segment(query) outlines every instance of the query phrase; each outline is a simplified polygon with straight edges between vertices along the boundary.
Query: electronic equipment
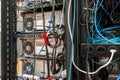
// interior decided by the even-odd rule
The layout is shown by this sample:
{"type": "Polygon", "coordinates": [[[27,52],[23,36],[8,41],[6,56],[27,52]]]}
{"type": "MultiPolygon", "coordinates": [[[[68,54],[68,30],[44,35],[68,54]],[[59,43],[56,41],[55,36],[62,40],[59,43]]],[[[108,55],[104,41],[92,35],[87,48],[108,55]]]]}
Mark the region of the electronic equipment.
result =
{"type": "Polygon", "coordinates": [[[34,24],[34,20],[32,18],[28,18],[24,20],[24,26],[23,30],[26,32],[33,32],[34,24]]]}
{"type": "MultiPolygon", "coordinates": [[[[23,47],[23,55],[27,57],[32,57],[30,56],[38,55],[38,53],[39,53],[41,48],[42,48],[43,43],[43,39],[39,39],[41,38],[35,40],[35,43],[33,38],[21,38],[23,47]],[[34,51],[35,49],[35,53],[34,55],[34,51]],[[34,47],[34,45],[35,45],[35,46],[34,47]]],[[[60,54],[61,53],[62,53],[64,47],[62,46],[64,45],[59,45],[61,46],[57,47],[56,51],[56,55],[60,54]]],[[[50,55],[51,56],[53,52],[53,48],[52,48],[48,46],[48,51],[50,55]]],[[[43,50],[42,50],[40,55],[46,55],[46,51],[44,46],[43,50]]]]}
{"type": "MultiPolygon", "coordinates": [[[[2,40],[4,45],[3,46],[5,50],[3,52],[3,57],[2,61],[5,65],[2,66],[3,74],[2,79],[5,80],[9,80],[9,79],[13,80],[18,78],[17,77],[16,72],[17,74],[16,67],[16,63],[17,57],[19,57],[21,56],[27,59],[28,60],[23,61],[22,65],[20,64],[22,67],[23,65],[23,72],[27,69],[29,70],[25,73],[27,74],[21,73],[21,74],[22,79],[27,80],[32,80],[34,72],[34,67],[36,66],[31,66],[30,69],[28,69],[30,64],[32,63],[31,59],[29,62],[29,57],[26,58],[26,56],[31,56],[36,57],[36,53],[33,52],[37,52],[42,45],[41,44],[43,43],[36,44],[36,38],[39,39],[41,39],[40,34],[41,36],[41,32],[39,34],[39,31],[41,31],[41,26],[43,29],[43,25],[42,22],[43,18],[41,18],[42,15],[41,10],[42,8],[41,3],[37,2],[39,0],[17,0],[19,1],[10,0],[8,1],[6,0],[2,2],[3,7],[2,14],[6,16],[7,17],[2,17],[4,26],[6,26],[2,29],[4,35],[2,40]],[[22,27],[23,27],[23,31],[19,32],[16,30],[18,30],[16,26],[16,10],[18,10],[19,16],[22,15],[23,19],[23,25],[24,26],[19,25],[22,27]],[[18,44],[17,43],[17,38],[19,38],[22,42],[23,51],[23,55],[18,56],[17,49],[19,49],[20,48],[16,48],[18,44]],[[39,24],[40,28],[39,30],[36,27],[37,24],[34,22],[39,19],[41,20],[39,24]],[[37,16],[33,16],[38,12],[37,16]],[[28,13],[28,15],[26,18],[26,13],[28,13]],[[18,3],[17,7],[16,4],[16,3],[18,3]],[[36,47],[38,47],[37,49],[36,51],[36,47]],[[36,12],[35,13],[31,13],[34,12],[36,12]],[[4,75],[5,72],[6,75],[4,75]],[[38,33],[35,32],[37,32],[38,30],[38,33]],[[9,2],[9,6],[8,4],[9,2]],[[12,56],[11,54],[12,52],[12,56]],[[8,8],[5,8],[6,7],[8,8]],[[33,10],[34,9],[36,10],[33,10]],[[30,13],[32,14],[29,14],[30,13]],[[7,37],[4,37],[5,36],[7,37]]],[[[52,20],[49,21],[50,16],[52,12],[52,8],[53,4],[51,0],[43,0],[43,8],[47,8],[49,9],[44,9],[44,12],[47,13],[45,17],[46,22],[47,26],[45,25],[46,28],[46,32],[48,28],[48,23],[52,23],[52,20]],[[49,7],[51,8],[48,8],[49,7]],[[47,21],[46,19],[47,18],[47,21]]],[[[55,70],[53,71],[54,74],[52,74],[52,72],[50,74],[54,76],[54,75],[58,75],[58,76],[54,78],[56,79],[61,76],[62,68],[62,67],[58,65],[61,65],[61,61],[60,60],[62,55],[61,54],[63,50],[63,45],[59,45],[57,48],[56,55],[58,59],[55,60],[60,61],[60,63],[57,63],[58,67],[60,67],[58,71],[55,73],[54,72],[55,70]]],[[[55,0],[55,10],[59,10],[60,11],[56,11],[57,16],[56,14],[57,20],[56,18],[57,23],[61,22],[59,21],[61,17],[61,11],[63,2],[58,0],[55,0]]],[[[40,80],[40,77],[36,76],[36,74],[35,73],[34,80],[40,80]]],[[[52,53],[52,48],[48,46],[49,52],[50,53],[52,53]]],[[[46,68],[47,63],[46,62],[44,67],[44,64],[42,68],[46,68]]],[[[41,66],[38,66],[38,69],[35,70],[40,70],[41,68],[41,66]]],[[[47,76],[47,70],[42,73],[46,72],[45,73],[46,78],[47,76]]],[[[43,55],[45,50],[43,48],[43,55]]],[[[36,60],[37,62],[38,58],[38,56],[36,60]]],[[[22,21],[18,21],[21,22],[22,22],[22,21]]],[[[64,72],[63,75],[65,74],[64,72]]],[[[42,28],[42,32],[43,30],[42,28]]],[[[41,40],[40,42],[42,42],[41,40]]],[[[38,65],[37,63],[36,65],[38,65]]]]}
{"type": "MultiPolygon", "coordinates": [[[[37,75],[37,76],[40,76],[40,77],[42,79],[42,78],[47,78],[47,73],[49,72],[47,71],[47,62],[46,62],[46,59],[43,60],[37,59],[35,63],[37,63],[35,64],[35,74],[37,74],[35,76],[37,75]]],[[[50,71],[50,74],[52,78],[55,79],[57,78],[58,79],[58,78],[63,78],[63,79],[66,78],[66,70],[63,70],[63,65],[61,64],[61,67],[56,66],[56,70],[58,71],[54,73],[52,71],[50,71]],[[59,68],[59,70],[57,70],[59,68]]],[[[32,65],[32,67],[29,68],[30,65],[33,60],[33,59],[31,59],[30,58],[28,59],[28,58],[25,58],[23,59],[23,71],[25,71],[27,69],[29,70],[26,72],[26,75],[31,75],[32,76],[33,74],[32,74],[34,69],[34,66],[32,65]],[[28,68],[29,68],[29,69],[28,68]]],[[[50,66],[52,66],[52,64],[50,59],[50,66]]],[[[45,58],[45,57],[44,57],[45,58]]],[[[19,75],[20,75],[20,74],[19,75]]]]}
{"type": "Polygon", "coordinates": [[[27,68],[28,69],[26,73],[27,74],[32,75],[34,70],[34,65],[31,65],[33,66],[29,68],[29,67],[31,63],[31,61],[27,59],[26,58],[23,62],[23,70],[24,72],[27,68]]]}
{"type": "MultiPolygon", "coordinates": [[[[71,60],[69,64],[72,66],[72,62],[73,64],[75,69],[71,69],[74,71],[73,76],[74,78],[74,75],[77,76],[76,80],[84,80],[88,79],[99,80],[116,80],[120,70],[118,69],[120,53],[120,14],[119,16],[120,10],[119,11],[120,5],[120,1],[118,0],[111,0],[107,1],[101,0],[89,0],[83,1],[81,0],[73,1],[73,5],[72,10],[73,8],[73,14],[69,14],[71,9],[70,6],[72,4],[72,1],[70,0],[71,2],[71,4],[69,2],[68,11],[68,25],[72,26],[68,26],[69,29],[71,27],[72,31],[70,35],[71,40],[72,42],[72,46],[74,46],[74,50],[72,50],[74,55],[70,60],[71,60]],[[105,65],[107,64],[111,57],[111,50],[115,50],[115,54],[110,62],[111,63],[106,66],[105,65]],[[72,17],[72,20],[70,20],[74,23],[72,25],[70,23],[70,21],[69,17],[72,17]],[[97,70],[100,69],[97,73],[96,69],[97,70]],[[93,76],[89,76],[89,74],[91,75],[93,76]],[[85,60],[85,62],[82,61],[85,60]],[[110,66],[113,65],[113,67],[110,66]]],[[[70,48],[67,48],[69,53],[70,48]]],[[[68,68],[68,73],[70,73],[69,69],[68,68]]],[[[69,42],[65,42],[68,44],[69,46],[69,42]]],[[[73,55],[71,54],[69,57],[70,57],[73,55]]],[[[70,75],[67,76],[70,77],[70,75]]]]}
{"type": "Polygon", "coordinates": [[[35,50],[34,45],[34,39],[30,38],[32,39],[27,38],[29,39],[22,39],[23,50],[23,54],[26,55],[34,55],[34,48],[35,50]]]}
{"type": "MultiPolygon", "coordinates": [[[[88,53],[89,55],[96,56],[110,56],[110,54],[109,50],[113,48],[114,49],[118,50],[116,55],[114,56],[118,57],[119,56],[119,52],[120,46],[119,48],[120,42],[119,38],[120,34],[120,26],[119,28],[120,23],[119,18],[120,16],[118,15],[119,9],[118,11],[119,7],[119,4],[116,8],[115,5],[116,3],[117,5],[117,3],[113,1],[109,1],[110,4],[109,4],[105,1],[103,1],[103,3],[99,1],[98,2],[98,3],[96,1],[95,6],[92,5],[92,1],[89,7],[89,9],[87,12],[86,6],[87,5],[83,2],[81,10],[82,11],[79,16],[81,16],[77,19],[79,19],[79,23],[77,23],[81,26],[80,33],[81,36],[80,41],[80,49],[81,55],[86,55],[88,53]],[[111,4],[115,4],[114,5],[112,8],[111,4]],[[98,4],[100,2],[102,5],[102,6],[98,4]],[[114,8],[115,6],[115,10],[114,8]],[[87,19],[87,23],[86,21],[87,19]],[[83,35],[84,33],[84,37],[83,35]]],[[[89,2],[88,3],[89,5],[89,2]]]]}

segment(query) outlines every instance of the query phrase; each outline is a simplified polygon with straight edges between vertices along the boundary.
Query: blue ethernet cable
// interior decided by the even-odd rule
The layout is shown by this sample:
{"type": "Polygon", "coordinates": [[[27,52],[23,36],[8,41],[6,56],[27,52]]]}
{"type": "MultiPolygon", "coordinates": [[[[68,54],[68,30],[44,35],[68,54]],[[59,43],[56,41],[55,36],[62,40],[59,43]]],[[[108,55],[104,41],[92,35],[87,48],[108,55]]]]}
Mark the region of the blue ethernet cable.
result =
{"type": "Polygon", "coordinates": [[[97,16],[96,12],[97,14],[98,1],[100,0],[97,0],[97,2],[96,6],[94,10],[94,17],[95,15],[93,23],[94,22],[92,25],[92,28],[90,25],[90,33],[91,31],[94,36],[94,38],[90,37],[89,37],[92,42],[95,43],[106,43],[106,41],[109,43],[120,44],[119,41],[120,43],[119,37],[116,37],[112,34],[106,31],[109,30],[120,28],[120,26],[115,26],[102,29],[99,27],[101,26],[100,23],[101,19],[100,21],[101,17],[101,13],[100,15],[100,19],[98,21],[97,18],[98,20],[97,16]],[[92,29],[94,25],[96,30],[95,29],[93,33],[92,29]],[[105,35],[103,36],[102,34],[100,33],[103,33],[105,35]],[[106,34],[106,37],[103,37],[105,36],[106,34]],[[100,29],[101,29],[101,30],[100,31],[100,29]]]}
{"type": "Polygon", "coordinates": [[[120,26],[112,26],[114,27],[110,26],[112,27],[105,28],[99,31],[102,32],[110,30],[115,29],[116,29],[120,28],[120,26]]]}
{"type": "Polygon", "coordinates": [[[119,73],[117,80],[120,80],[120,75],[119,73]]]}
{"type": "Polygon", "coordinates": [[[74,52],[74,31],[75,27],[76,15],[76,0],[74,0],[74,10],[73,17],[72,30],[72,38],[71,42],[72,40],[72,45],[70,57],[70,70],[68,74],[68,80],[71,80],[72,68],[72,59],[74,52]]]}
{"type": "Polygon", "coordinates": [[[120,44],[119,42],[113,41],[110,40],[103,36],[100,32],[98,28],[96,20],[98,19],[96,19],[97,13],[97,9],[99,1],[100,0],[97,0],[97,3],[95,7],[94,14],[95,14],[94,17],[95,15],[94,20],[95,28],[99,36],[104,39],[104,40],[109,42],[112,43],[116,44],[120,44]]]}
{"type": "MultiPolygon", "coordinates": [[[[99,36],[105,40],[106,41],[110,42],[111,43],[120,44],[120,42],[117,42],[118,40],[117,41],[113,39],[112,38],[112,42],[111,39],[108,39],[106,38],[101,34],[99,28],[98,30],[99,25],[97,25],[97,18],[96,20],[97,13],[96,15],[97,11],[98,10],[96,10],[98,6],[98,0],[96,6],[96,7],[94,11],[95,11],[94,15],[95,13],[94,22],[96,31],[98,35],[96,36],[99,36]]],[[[116,28],[118,27],[113,27],[116,28]]],[[[110,28],[109,27],[109,29],[110,29],[110,28]]]]}
{"type": "MultiPolygon", "coordinates": [[[[108,32],[105,31],[110,30],[120,28],[120,26],[114,26],[112,27],[113,26],[106,28],[99,30],[101,32],[107,35],[109,36],[107,37],[111,36],[115,37],[115,36],[108,32]]],[[[100,40],[104,41],[104,39],[100,38],[98,34],[97,36],[96,29],[93,33],[92,30],[92,29],[94,25],[93,23],[91,26],[90,24],[90,32],[92,32],[92,33],[96,38],[97,39],[100,41],[100,40]]],[[[101,13],[100,16],[99,21],[95,20],[99,23],[97,23],[97,27],[100,29],[100,24],[99,26],[101,19],[101,15],[102,17],[101,13]]],[[[96,40],[91,38],[91,39],[94,44],[95,40],[97,42],[96,40]]],[[[113,42],[115,41],[114,39],[113,42]]],[[[109,40],[109,39],[108,38],[108,40],[109,40]]]]}
{"type": "MultiPolygon", "coordinates": [[[[104,63],[100,62],[98,62],[94,60],[90,57],[89,58],[90,60],[96,64],[100,65],[104,65],[104,63]]],[[[110,63],[114,63],[118,61],[119,60],[120,60],[119,58],[115,59],[110,63]]]]}
{"type": "Polygon", "coordinates": [[[98,1],[99,4],[98,5],[100,4],[102,7],[102,8],[109,17],[110,15],[110,14],[104,7],[99,0],[98,1]]]}

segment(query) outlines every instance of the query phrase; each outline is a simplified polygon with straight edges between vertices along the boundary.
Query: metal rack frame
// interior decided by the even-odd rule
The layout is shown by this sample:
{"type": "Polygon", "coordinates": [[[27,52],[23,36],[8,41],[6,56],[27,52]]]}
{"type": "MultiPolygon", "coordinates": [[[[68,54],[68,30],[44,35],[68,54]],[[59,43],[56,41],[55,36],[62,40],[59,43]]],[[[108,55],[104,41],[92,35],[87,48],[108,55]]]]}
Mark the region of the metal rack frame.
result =
{"type": "Polygon", "coordinates": [[[2,80],[15,80],[16,76],[17,76],[16,73],[16,66],[17,52],[16,48],[17,48],[16,38],[14,38],[14,34],[16,34],[16,0],[3,0],[1,1],[2,9],[1,7],[2,11],[2,15],[1,22],[2,20],[1,29],[1,46],[2,44],[1,56],[2,64],[1,68],[2,72],[1,74],[2,80]]]}

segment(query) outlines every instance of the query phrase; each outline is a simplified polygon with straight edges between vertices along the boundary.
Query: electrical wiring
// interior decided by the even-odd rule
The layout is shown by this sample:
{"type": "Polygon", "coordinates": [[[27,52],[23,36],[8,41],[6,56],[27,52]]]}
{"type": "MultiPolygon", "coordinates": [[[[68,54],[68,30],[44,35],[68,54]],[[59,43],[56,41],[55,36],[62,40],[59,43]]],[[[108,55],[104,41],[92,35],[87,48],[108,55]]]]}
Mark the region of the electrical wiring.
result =
{"type": "MultiPolygon", "coordinates": [[[[54,74],[54,75],[58,73],[60,71],[61,67],[60,66],[62,65],[59,64],[58,68],[59,66],[58,70],[56,67],[56,63],[58,65],[56,62],[56,56],[57,58],[56,53],[57,49],[61,44],[61,39],[59,39],[59,35],[57,34],[55,29],[54,29],[50,32],[51,33],[47,35],[47,39],[48,45],[49,47],[53,48],[52,55],[51,69],[52,74],[54,74]],[[54,36],[55,40],[55,45],[50,44],[49,38],[51,37],[49,36],[54,36]]],[[[65,1],[63,0],[63,5],[61,17],[60,23],[58,27],[59,28],[63,27],[62,26],[63,18],[65,5],[65,1]]],[[[53,23],[54,23],[55,23],[55,14],[54,17],[53,23]]],[[[53,25],[53,28],[56,28],[54,26],[56,25],[54,24],[53,25]]],[[[54,6],[55,5],[51,6],[54,7],[54,6]]],[[[54,2],[53,1],[53,3],[54,3],[54,2]]],[[[54,10],[53,11],[54,13],[54,10]]]]}
{"type": "MultiPolygon", "coordinates": [[[[86,12],[86,10],[82,12],[79,17],[79,24],[84,26],[85,25],[87,24],[81,22],[81,17],[83,17],[83,16],[86,12]]],[[[92,0],[88,7],[89,8],[91,7],[94,2],[94,0],[92,0]]],[[[91,22],[91,18],[88,22],[90,23],[91,22]]],[[[88,10],[92,11],[92,9],[90,9],[88,10]]],[[[85,9],[87,8],[82,8],[85,9]]]]}
{"type": "MultiPolygon", "coordinates": [[[[112,60],[112,58],[113,58],[114,54],[116,52],[116,50],[111,52],[111,56],[108,62],[102,66],[100,67],[96,71],[93,72],[88,72],[88,74],[96,74],[100,70],[108,65],[109,65],[112,60]]],[[[74,67],[79,71],[81,72],[87,74],[87,72],[83,70],[82,70],[81,69],[77,67],[77,65],[75,64],[75,62],[74,62],[74,57],[73,57],[74,55],[72,56],[72,62],[73,62],[74,67]]],[[[74,46],[72,46],[72,53],[74,49],[74,46]]],[[[72,45],[74,45],[73,41],[72,41],[72,45]]],[[[74,54],[74,53],[73,54],[74,54]]]]}
{"type": "MultiPolygon", "coordinates": [[[[33,27],[32,31],[34,35],[33,43],[34,43],[34,54],[35,56],[36,51],[35,50],[36,49],[35,44],[35,39],[36,41],[35,35],[35,31],[36,33],[35,29],[33,29],[36,28],[36,13],[35,8],[33,10],[34,14],[33,12],[34,24],[34,28],[33,27]]],[[[34,56],[34,58],[33,62],[34,60],[33,65],[33,70],[32,75],[33,75],[32,79],[34,79],[34,76],[36,64],[36,59],[35,61],[36,57],[34,56]]],[[[34,5],[35,6],[35,2],[34,5]]],[[[35,1],[36,0],[34,0],[34,1],[35,1]]]]}
{"type": "MultiPolygon", "coordinates": [[[[106,10],[102,4],[103,2],[103,0],[100,2],[99,0],[99,6],[103,7],[102,8],[109,17],[110,15],[110,13],[106,10]]],[[[82,15],[86,13],[86,10],[84,11],[80,14],[79,23],[79,24],[84,26],[86,24],[83,24],[80,20],[82,19],[80,18],[84,16],[82,15]]],[[[94,1],[95,0],[92,0],[88,7],[89,8],[92,4],[94,1]]],[[[93,11],[93,9],[88,9],[91,11],[93,11]]],[[[92,20],[89,20],[89,24],[91,21],[92,20]]],[[[98,7],[97,10],[99,9],[98,7]]]]}
{"type": "Polygon", "coordinates": [[[61,27],[63,20],[64,11],[65,5],[65,0],[63,0],[63,5],[61,17],[59,28],[61,27]]]}
{"type": "Polygon", "coordinates": [[[113,26],[105,28],[104,27],[101,31],[100,29],[100,32],[104,32],[110,30],[116,29],[120,28],[120,26],[113,26]]]}
{"type": "MultiPolygon", "coordinates": [[[[64,8],[63,6],[63,9],[61,19],[60,25],[62,25],[63,18],[64,8]]],[[[22,76],[21,74],[19,78],[18,76],[18,79],[24,75],[28,70],[28,68],[23,72],[22,76]]],[[[35,58],[36,58],[35,56],[34,61],[34,62],[29,65],[29,70],[32,64],[33,65],[34,65],[36,60],[35,58]]],[[[51,26],[52,21],[50,21],[49,27],[51,26]]],[[[47,33],[49,33],[50,29],[51,28],[49,28],[47,33]]],[[[33,80],[34,78],[34,71],[33,73],[33,80]]],[[[34,8],[34,12],[35,10],[37,8],[34,8]]],[[[52,14],[54,13],[52,10],[52,14]]],[[[35,6],[35,5],[34,4],[34,6],[35,6]]],[[[54,15],[52,15],[52,16],[53,16],[54,15]]],[[[53,22],[54,24],[54,21],[53,22]]]]}
{"type": "MultiPolygon", "coordinates": [[[[87,59],[88,69],[89,72],[90,70],[90,65],[87,59]]],[[[92,75],[88,74],[87,73],[89,80],[92,80],[91,76],[92,75]]]]}
{"type": "Polygon", "coordinates": [[[94,74],[98,73],[101,69],[109,65],[111,62],[115,53],[116,53],[116,50],[112,49],[114,50],[110,50],[111,54],[111,56],[107,63],[106,63],[98,68],[98,69],[93,72],[87,72],[79,68],[78,67],[75,63],[74,61],[74,57],[72,57],[72,61],[75,68],[79,71],[85,74],[88,74],[86,73],[90,74],[94,74]]]}
{"type": "MultiPolygon", "coordinates": [[[[54,39],[55,39],[55,45],[53,45],[52,49],[53,48],[53,51],[52,52],[51,72],[52,72],[52,74],[57,74],[59,72],[59,69],[56,69],[56,61],[55,58],[56,58],[56,52],[57,52],[57,43],[58,43],[58,37],[56,35],[58,35],[56,34],[56,30],[55,30],[55,1],[54,0],[52,0],[52,3],[53,5],[52,5],[52,11],[53,11],[53,24],[52,24],[52,32],[54,33],[52,34],[54,36],[54,39]]],[[[50,36],[50,34],[48,34],[48,38],[50,36]]],[[[61,17],[62,18],[62,17],[61,17]]],[[[62,20],[62,19],[61,20],[62,20]]],[[[50,45],[50,44],[49,45],[50,45]]]]}
{"type": "MultiPolygon", "coordinates": [[[[89,18],[88,20],[89,16],[88,11],[89,13],[88,8],[89,8],[88,4],[88,0],[84,1],[87,2],[85,4],[87,9],[86,10],[86,21],[85,19],[86,23],[87,32],[90,33],[89,26],[89,18]]],[[[88,64],[89,53],[87,51],[86,60],[86,73],[87,71],[86,77],[87,75],[89,79],[91,79],[90,75],[87,73],[90,71],[89,62],[88,64]]],[[[89,37],[87,40],[88,45],[89,47],[89,37]]]]}
{"type": "Polygon", "coordinates": [[[102,1],[102,3],[98,0],[96,0],[100,3],[99,4],[108,16],[110,16],[110,13],[106,10],[102,4],[103,3],[103,0],[102,1]]]}
{"type": "MultiPolygon", "coordinates": [[[[72,32],[71,31],[70,17],[70,12],[71,8],[70,10],[71,6],[72,0],[69,0],[68,11],[68,27],[70,35],[71,40],[73,43],[73,38],[72,34],[73,31],[73,36],[74,34],[75,25],[76,15],[76,0],[74,0],[74,8],[73,21],[72,28],[72,32]]],[[[71,47],[72,51],[71,49],[70,60],[70,69],[68,75],[68,80],[71,80],[72,66],[72,59],[73,53],[73,49],[71,47]]],[[[72,47],[74,46],[73,44],[72,47]]]]}
{"type": "MultiPolygon", "coordinates": [[[[94,44],[96,43],[99,44],[103,44],[101,43],[105,44],[107,42],[103,40],[105,39],[92,39],[92,40],[94,44]]],[[[115,42],[113,41],[119,42],[120,40],[119,41],[120,37],[116,37],[112,39],[110,39],[108,40],[115,42]]],[[[106,44],[110,44],[112,43],[108,43],[106,44]]]]}
{"type": "Polygon", "coordinates": [[[71,39],[72,41],[72,36],[71,27],[70,20],[70,16],[71,6],[72,0],[69,0],[68,10],[68,14],[67,19],[68,17],[67,21],[68,19],[68,27],[71,39]]]}
{"type": "Polygon", "coordinates": [[[98,28],[96,16],[97,16],[97,9],[99,1],[97,0],[97,1],[94,12],[94,22],[96,31],[99,36],[106,41],[111,42],[109,43],[120,44],[119,42],[113,41],[110,40],[106,38],[101,34],[99,29],[98,28]]]}
{"type": "MultiPolygon", "coordinates": [[[[70,29],[69,29],[69,32],[71,32],[73,34],[71,35],[71,41],[72,41],[72,50],[71,53],[73,53],[71,55],[72,56],[72,62],[74,66],[77,70],[81,72],[87,74],[88,73],[88,74],[95,74],[98,73],[98,71],[100,71],[101,69],[107,66],[110,64],[113,58],[114,54],[116,53],[116,50],[110,50],[111,53],[111,56],[108,62],[100,67],[95,71],[94,72],[86,72],[87,71],[81,70],[80,68],[77,67],[77,65],[75,64],[75,62],[74,62],[74,42],[73,42],[73,36],[74,36],[74,28],[75,28],[75,24],[73,24],[73,27],[72,27],[73,29],[72,30],[73,32],[71,32],[71,27],[70,26],[68,26],[70,29]]],[[[74,18],[73,18],[73,23],[74,23],[76,17],[74,16],[74,18]]],[[[73,69],[70,67],[70,70],[73,69]]],[[[71,63],[71,60],[70,60],[70,63],[71,63]]],[[[67,79],[70,80],[70,78],[67,79]]],[[[69,20],[69,18],[68,19],[69,20]]],[[[71,76],[70,74],[69,74],[71,76]]],[[[75,8],[75,7],[74,7],[75,8]]],[[[75,13],[76,13],[76,12],[75,13]]],[[[70,24],[69,24],[70,25],[70,24]]],[[[71,59],[71,58],[70,58],[71,59]]],[[[70,64],[71,65],[71,64],[70,64]]]]}
{"type": "MultiPolygon", "coordinates": [[[[24,74],[26,74],[27,71],[31,68],[34,63],[34,61],[32,61],[32,63],[28,66],[29,67],[25,69],[27,70],[23,71],[23,72],[18,78],[17,80],[21,79],[22,78],[24,74]]],[[[53,12],[52,11],[50,18],[49,27],[47,31],[48,34],[49,32],[51,27],[52,19],[53,12]]],[[[35,58],[36,61],[37,59],[38,58],[40,54],[43,49],[44,46],[42,44],[42,49],[41,47],[40,51],[35,58]]]]}
{"type": "Polygon", "coordinates": [[[61,45],[61,41],[60,36],[57,32],[57,31],[64,26],[62,26],[64,11],[65,4],[64,0],[63,1],[63,6],[62,10],[61,19],[60,23],[57,28],[58,28],[56,31],[55,27],[56,29],[55,22],[55,16],[54,3],[56,2],[52,1],[53,5],[52,7],[53,7],[54,16],[53,21],[53,25],[52,23],[53,28],[49,34],[48,33],[47,38],[48,46],[51,48],[53,48],[52,52],[52,56],[51,69],[51,73],[54,75],[58,73],[61,69],[61,64],[58,64],[57,61],[56,61],[58,56],[57,55],[57,48],[61,45]],[[55,39],[54,44],[51,44],[49,40],[49,38],[50,40],[53,35],[54,41],[55,39]],[[57,65],[59,66],[56,66],[57,65]],[[56,67],[57,67],[57,68],[56,69],[56,67]]]}
{"type": "MultiPolygon", "coordinates": [[[[43,1],[42,0],[38,1],[41,3],[41,8],[42,14],[43,24],[43,28],[44,34],[46,32],[45,27],[45,17],[43,7],[43,1]]],[[[50,74],[48,67],[49,67],[49,63],[48,50],[47,52],[46,50],[47,61],[47,65],[48,75],[49,78],[50,74]]],[[[45,65],[43,60],[43,72],[45,72],[45,65]]],[[[43,73],[43,78],[45,76],[43,73]]],[[[46,45],[45,47],[47,47],[46,45]]],[[[47,48],[45,49],[47,50],[47,48]]]]}
{"type": "MultiPolygon", "coordinates": [[[[100,40],[98,41],[103,40],[103,39],[96,34],[96,29],[94,32],[93,29],[94,24],[93,24],[91,25],[90,26],[90,32],[88,30],[87,34],[88,32],[88,37],[91,41],[90,42],[92,41],[92,43],[95,43],[96,39],[100,40]],[[91,32],[92,33],[92,37],[91,38],[90,34],[91,32]],[[93,38],[94,35],[95,38],[93,38]]],[[[100,18],[97,24],[98,26],[100,24],[101,18],[101,12],[100,14],[100,18]]]]}
{"type": "MultiPolygon", "coordinates": [[[[112,42],[112,41],[104,37],[101,33],[102,32],[103,33],[105,34],[103,35],[109,36],[114,36],[114,35],[108,32],[102,31],[100,29],[100,25],[99,25],[101,20],[101,16],[99,21],[96,20],[94,20],[94,23],[96,21],[97,25],[97,29],[95,30],[96,32],[96,30],[101,31],[97,33],[95,32],[94,32],[94,37],[95,35],[98,39],[99,40],[103,40],[108,42],[108,41],[112,42]],[[102,36],[102,37],[101,38],[101,36],[102,36]]],[[[99,4],[97,5],[102,6],[102,8],[106,13],[106,14],[110,15],[109,14],[102,4],[103,3],[99,2],[99,0],[98,1],[99,4]]],[[[113,43],[115,43],[119,44],[119,42],[115,42],[113,39],[113,43]]],[[[98,10],[98,8],[95,9],[98,10]]],[[[94,41],[93,38],[92,40],[94,41]]],[[[103,2],[103,1],[102,0],[102,2],[103,2]]],[[[94,9],[94,11],[95,11],[95,10],[94,9]]],[[[97,13],[97,12],[96,11],[96,13],[97,13]]],[[[116,28],[117,28],[117,27],[116,26],[116,28]]],[[[112,29],[112,28],[111,27],[111,29],[112,29]]],[[[89,33],[88,34],[89,36],[89,33]]],[[[113,38],[114,38],[115,37],[113,37],[113,38]]]]}
{"type": "Polygon", "coordinates": [[[97,12],[98,2],[99,4],[98,0],[97,1],[94,12],[94,22],[96,31],[101,37],[107,41],[110,41],[106,38],[99,32],[97,22],[96,15],[97,17],[97,12]]]}
{"type": "MultiPolygon", "coordinates": [[[[112,36],[112,38],[109,39],[107,38],[107,40],[108,40],[114,44],[120,44],[119,42],[120,42],[120,40],[119,40],[119,36],[118,37],[115,37],[115,35],[112,35],[111,33],[105,31],[108,31],[108,30],[113,30],[113,29],[120,28],[119,26],[118,27],[117,26],[115,27],[106,28],[101,30],[99,30],[99,32],[104,32],[105,33],[106,32],[106,35],[109,35],[109,37],[112,36]],[[110,34],[110,35],[109,35],[110,34]]],[[[102,38],[97,34],[96,33],[93,33],[94,34],[95,38],[91,38],[91,39],[93,42],[96,42],[99,43],[99,42],[96,41],[101,41],[102,43],[105,43],[107,41],[104,38],[102,38]],[[104,42],[102,42],[103,40],[104,42]]]]}
{"type": "MultiPolygon", "coordinates": [[[[120,26],[113,26],[115,27],[111,27],[105,28],[99,31],[101,32],[105,32],[111,30],[120,28],[120,26]]],[[[113,38],[108,39],[112,41],[115,42],[113,41],[118,41],[119,43],[120,39],[119,41],[119,36],[117,37],[116,38],[113,34],[113,38]]],[[[96,42],[99,41],[104,41],[104,39],[100,38],[96,38],[98,37],[94,38],[92,38],[90,39],[96,42]]],[[[95,32],[93,32],[94,36],[96,35],[95,32]]],[[[110,35],[109,34],[109,36],[110,36],[110,35]]]]}
{"type": "Polygon", "coordinates": [[[118,6],[120,4],[120,0],[111,12],[110,15],[110,19],[111,19],[113,23],[120,23],[120,18],[119,21],[116,21],[114,20],[112,15],[114,11],[118,6]]]}
{"type": "Polygon", "coordinates": [[[25,70],[26,71],[22,71],[24,72],[17,78],[17,80],[21,79],[24,74],[26,74],[27,71],[31,68],[35,61],[36,59],[37,61],[37,59],[44,47],[44,46],[43,44],[40,50],[38,54],[37,52],[37,56],[35,56],[35,58],[32,62],[25,70]]]}
{"type": "MultiPolygon", "coordinates": [[[[101,65],[105,64],[104,63],[98,62],[89,57],[90,60],[96,64],[101,65]]],[[[112,60],[110,64],[114,63],[120,60],[119,58],[112,60]]]]}
{"type": "MultiPolygon", "coordinates": [[[[115,38],[115,36],[105,31],[107,31],[115,29],[120,28],[120,26],[113,26],[105,28],[104,28],[98,31],[103,32],[108,35],[109,34],[110,34],[109,37],[112,36],[114,37],[109,40],[112,40],[114,43],[114,40],[115,42],[118,37],[115,38]]],[[[99,37],[98,36],[100,35],[96,35],[96,29],[94,32],[92,32],[93,27],[93,25],[89,27],[91,28],[90,31],[91,32],[93,33],[92,34],[96,37],[94,38],[90,37],[90,34],[89,36],[90,32],[89,34],[88,32],[89,38],[92,40],[93,44],[94,42],[99,43],[98,41],[102,41],[100,42],[104,41],[103,44],[105,42],[104,39],[103,39],[99,37]]],[[[97,24],[98,26],[101,20],[101,16],[97,24]]],[[[119,40],[118,39],[118,41],[119,41],[119,40]]]]}
{"type": "Polygon", "coordinates": [[[55,31],[55,2],[56,1],[52,0],[52,6],[53,16],[52,29],[54,33],[55,31]]]}

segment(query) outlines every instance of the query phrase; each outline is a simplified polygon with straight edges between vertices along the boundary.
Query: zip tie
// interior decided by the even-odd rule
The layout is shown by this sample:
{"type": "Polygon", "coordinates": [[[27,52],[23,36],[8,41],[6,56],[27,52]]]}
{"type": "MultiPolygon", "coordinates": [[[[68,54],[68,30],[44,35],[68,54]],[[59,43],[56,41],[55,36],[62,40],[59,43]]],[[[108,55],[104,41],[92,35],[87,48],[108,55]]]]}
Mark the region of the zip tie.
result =
{"type": "Polygon", "coordinates": [[[48,79],[48,80],[52,80],[49,76],[48,79]]]}
{"type": "Polygon", "coordinates": [[[42,33],[42,37],[44,40],[44,45],[47,46],[48,45],[47,42],[47,34],[46,33],[42,33]]]}

